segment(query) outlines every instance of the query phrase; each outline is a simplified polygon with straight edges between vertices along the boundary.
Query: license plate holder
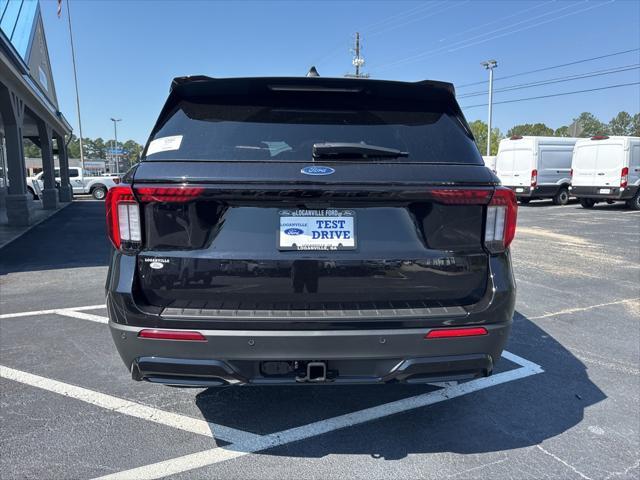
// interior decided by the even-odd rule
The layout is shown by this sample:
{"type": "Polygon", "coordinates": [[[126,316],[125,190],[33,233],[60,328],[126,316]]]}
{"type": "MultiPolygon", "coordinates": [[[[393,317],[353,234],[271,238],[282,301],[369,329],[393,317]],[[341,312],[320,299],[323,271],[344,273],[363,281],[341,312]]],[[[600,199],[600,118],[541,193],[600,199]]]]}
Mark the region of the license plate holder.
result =
{"type": "Polygon", "coordinates": [[[286,251],[321,251],[352,250],[356,249],[356,219],[355,211],[350,209],[292,209],[292,210],[279,210],[279,224],[277,232],[277,245],[279,250],[286,251]]]}

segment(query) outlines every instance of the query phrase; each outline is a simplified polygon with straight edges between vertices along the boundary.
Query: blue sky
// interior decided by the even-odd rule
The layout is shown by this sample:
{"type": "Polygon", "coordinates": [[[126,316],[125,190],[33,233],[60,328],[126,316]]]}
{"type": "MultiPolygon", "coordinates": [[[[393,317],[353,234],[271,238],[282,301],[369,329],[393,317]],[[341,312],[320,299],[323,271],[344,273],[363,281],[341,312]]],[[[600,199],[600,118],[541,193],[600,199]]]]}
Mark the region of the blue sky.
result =
{"type": "MultiPolygon", "coordinates": [[[[111,116],[121,117],[118,136],[145,142],[175,75],[204,74],[217,77],[303,75],[314,63],[322,76],[340,76],[352,70],[350,49],[355,31],[362,32],[366,64],[364,70],[376,78],[410,80],[432,79],[450,81],[457,85],[486,80],[487,74],[479,62],[491,58],[498,59],[495,88],[639,64],[640,51],[500,81],[500,77],[554,65],[640,47],[640,2],[636,0],[506,1],[279,1],[126,1],[72,0],[71,5],[79,77],[84,136],[112,138],[111,116]]],[[[543,122],[554,128],[568,123],[582,111],[590,111],[606,122],[622,109],[636,114],[640,109],[640,84],[610,90],[494,106],[494,124],[504,132],[514,124],[543,122]]],[[[42,0],[41,5],[60,107],[77,132],[72,70],[65,9],[63,19],[57,19],[55,0],[42,0]]],[[[634,69],[623,72],[495,94],[495,102],[640,81],[640,70],[634,69]]],[[[467,120],[486,119],[486,107],[464,109],[467,120]]],[[[486,95],[459,100],[462,106],[486,103],[486,95]]],[[[458,95],[484,90],[484,84],[458,89],[458,95]]]]}

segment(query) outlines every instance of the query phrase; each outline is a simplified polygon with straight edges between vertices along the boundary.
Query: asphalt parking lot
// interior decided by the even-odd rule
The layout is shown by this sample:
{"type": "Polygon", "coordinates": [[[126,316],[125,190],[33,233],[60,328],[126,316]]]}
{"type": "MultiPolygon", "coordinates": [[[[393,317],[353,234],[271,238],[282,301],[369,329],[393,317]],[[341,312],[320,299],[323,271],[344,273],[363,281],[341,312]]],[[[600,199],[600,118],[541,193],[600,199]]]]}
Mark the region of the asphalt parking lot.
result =
{"type": "Polygon", "coordinates": [[[85,200],[74,203],[0,250],[0,478],[92,478],[110,475],[114,478],[259,478],[263,479],[386,478],[534,478],[619,479],[639,477],[640,445],[640,214],[616,205],[600,205],[588,211],[575,204],[559,207],[536,201],[519,209],[518,233],[512,250],[519,291],[513,331],[503,359],[492,377],[464,383],[433,385],[258,387],[183,390],[132,381],[115,350],[107,328],[103,289],[108,251],[104,230],[104,204],[85,200]]]}

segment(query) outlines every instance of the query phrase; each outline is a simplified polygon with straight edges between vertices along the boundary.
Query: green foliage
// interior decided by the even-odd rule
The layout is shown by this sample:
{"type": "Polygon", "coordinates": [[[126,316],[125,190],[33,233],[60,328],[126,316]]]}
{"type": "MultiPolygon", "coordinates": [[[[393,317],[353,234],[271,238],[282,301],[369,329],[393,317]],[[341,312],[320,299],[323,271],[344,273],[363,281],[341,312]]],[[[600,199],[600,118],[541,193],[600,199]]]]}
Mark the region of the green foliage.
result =
{"type": "Polygon", "coordinates": [[[608,129],[610,134],[615,135],[633,135],[633,117],[629,113],[625,111],[620,111],[609,123],[608,129]]]}
{"type": "Polygon", "coordinates": [[[582,131],[579,136],[582,137],[590,137],[596,135],[605,135],[609,133],[609,129],[607,125],[603,123],[599,120],[592,114],[588,112],[582,112],[578,117],[574,119],[574,123],[576,121],[582,126],[582,131]]]}
{"type": "Polygon", "coordinates": [[[511,128],[507,133],[507,137],[516,135],[523,136],[551,136],[554,134],[554,130],[543,123],[538,123],[534,124],[525,124],[517,125],[511,128]]]}
{"type": "MultiPolygon", "coordinates": [[[[476,144],[481,154],[486,156],[487,140],[487,124],[481,120],[477,120],[469,124],[469,125],[475,138],[476,144]]],[[[503,137],[499,129],[493,127],[491,135],[491,155],[497,155],[498,147],[500,141],[503,137]]]]}
{"type": "Polygon", "coordinates": [[[636,113],[632,118],[632,135],[635,136],[640,136],[640,113],[636,113]]]}
{"type": "Polygon", "coordinates": [[[569,127],[567,126],[561,126],[555,130],[553,135],[557,137],[569,137],[569,127]]]}

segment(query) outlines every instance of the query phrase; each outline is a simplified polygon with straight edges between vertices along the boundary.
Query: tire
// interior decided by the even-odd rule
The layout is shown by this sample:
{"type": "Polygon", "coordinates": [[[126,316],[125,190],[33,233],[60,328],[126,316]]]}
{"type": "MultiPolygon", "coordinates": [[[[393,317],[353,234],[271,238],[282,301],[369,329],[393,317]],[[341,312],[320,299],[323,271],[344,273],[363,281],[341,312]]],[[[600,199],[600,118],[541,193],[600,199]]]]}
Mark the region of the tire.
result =
{"type": "Polygon", "coordinates": [[[627,207],[633,210],[640,210],[640,190],[639,190],[634,197],[626,202],[627,207]]]}
{"type": "Polygon", "coordinates": [[[94,199],[99,200],[104,200],[106,196],[107,192],[107,188],[101,185],[94,187],[91,191],[91,193],[94,199]]]}
{"type": "Polygon", "coordinates": [[[589,209],[593,208],[596,202],[594,199],[585,198],[581,198],[580,201],[581,206],[584,208],[589,209]]]}
{"type": "Polygon", "coordinates": [[[569,193],[567,188],[565,187],[561,187],[553,198],[552,200],[554,205],[567,205],[569,200],[569,193]]]}
{"type": "Polygon", "coordinates": [[[519,198],[518,200],[521,204],[526,205],[530,203],[531,199],[529,198],[519,198]]]}

